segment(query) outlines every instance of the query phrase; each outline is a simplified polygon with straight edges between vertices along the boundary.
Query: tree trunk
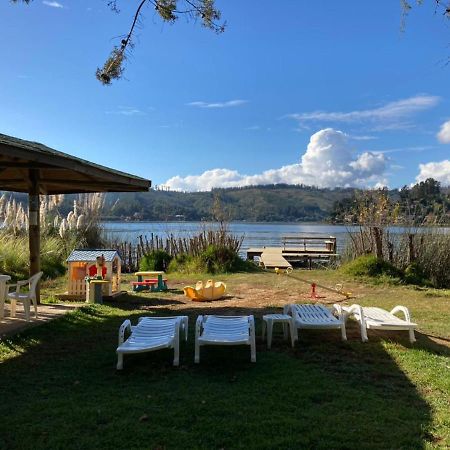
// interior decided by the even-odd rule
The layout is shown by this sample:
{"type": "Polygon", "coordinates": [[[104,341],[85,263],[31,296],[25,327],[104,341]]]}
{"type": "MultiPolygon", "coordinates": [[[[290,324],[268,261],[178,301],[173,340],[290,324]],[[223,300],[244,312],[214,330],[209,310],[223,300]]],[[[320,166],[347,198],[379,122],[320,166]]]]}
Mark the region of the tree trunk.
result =
{"type": "Polygon", "coordinates": [[[372,229],[375,244],[375,248],[376,256],[379,259],[383,259],[383,248],[382,235],[382,231],[380,227],[375,227],[375,225],[372,229]]]}
{"type": "Polygon", "coordinates": [[[409,234],[408,236],[409,258],[409,264],[413,263],[415,260],[416,259],[414,241],[414,236],[413,234],[409,234]]]}

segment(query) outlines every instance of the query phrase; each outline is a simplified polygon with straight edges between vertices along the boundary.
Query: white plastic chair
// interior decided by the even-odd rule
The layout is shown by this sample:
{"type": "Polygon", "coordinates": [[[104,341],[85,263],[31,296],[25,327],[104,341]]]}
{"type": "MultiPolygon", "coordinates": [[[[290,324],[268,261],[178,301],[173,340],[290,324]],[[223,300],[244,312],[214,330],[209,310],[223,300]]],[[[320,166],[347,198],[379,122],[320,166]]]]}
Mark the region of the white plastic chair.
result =
{"type": "Polygon", "coordinates": [[[118,347],[116,351],[118,356],[117,370],[123,369],[123,358],[125,354],[142,353],[167,348],[174,348],[174,355],[173,366],[179,366],[179,358],[180,336],[183,332],[185,341],[187,341],[188,331],[188,316],[176,316],[174,317],[140,317],[136,326],[132,326],[130,320],[125,320],[119,328],[119,334],[118,347]],[[125,334],[127,330],[132,334],[125,340],[125,334]]]}
{"type": "Polygon", "coordinates": [[[349,307],[343,307],[345,318],[352,317],[360,324],[361,339],[364,342],[368,341],[367,329],[399,331],[397,330],[405,330],[409,332],[409,337],[411,344],[416,341],[414,333],[415,328],[417,328],[417,324],[412,322],[409,311],[406,307],[400,305],[395,307],[389,312],[381,308],[375,307],[362,307],[357,304],[355,304],[349,307]],[[403,314],[405,319],[404,320],[394,315],[400,312],[403,314]]]}
{"type": "Polygon", "coordinates": [[[27,280],[18,281],[16,284],[7,284],[7,290],[13,287],[16,287],[16,291],[7,294],[7,298],[11,304],[11,317],[15,317],[16,311],[16,306],[17,302],[23,302],[26,321],[30,321],[30,313],[31,301],[33,304],[35,313],[35,317],[37,320],[38,315],[36,295],[36,291],[37,285],[43,273],[44,272],[39,272],[31,277],[27,280]],[[21,288],[28,286],[28,292],[21,292],[21,288]]]}
{"type": "Polygon", "coordinates": [[[339,305],[333,305],[331,310],[320,304],[290,304],[284,306],[284,313],[292,316],[292,323],[290,328],[292,345],[298,340],[298,329],[340,329],[343,342],[347,340],[344,313],[339,305]]]}
{"type": "Polygon", "coordinates": [[[251,349],[251,362],[256,362],[255,326],[253,315],[245,316],[229,316],[199,315],[196,322],[195,347],[195,363],[200,363],[200,346],[207,345],[249,345],[251,349]]]}

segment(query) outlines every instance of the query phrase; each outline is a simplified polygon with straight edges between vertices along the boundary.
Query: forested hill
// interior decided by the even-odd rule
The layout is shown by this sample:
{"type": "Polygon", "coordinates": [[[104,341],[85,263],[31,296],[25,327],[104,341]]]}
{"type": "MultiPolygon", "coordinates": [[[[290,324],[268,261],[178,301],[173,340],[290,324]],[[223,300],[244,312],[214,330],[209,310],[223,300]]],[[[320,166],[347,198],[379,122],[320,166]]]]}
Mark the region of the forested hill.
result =
{"type": "MultiPolygon", "coordinates": [[[[278,184],[272,185],[222,189],[216,189],[206,192],[183,192],[156,190],[142,193],[110,193],[106,195],[103,217],[107,220],[190,221],[210,220],[245,221],[328,221],[334,223],[358,222],[357,205],[372,192],[350,188],[337,188],[331,189],[311,187],[302,185],[290,185],[278,184]]],[[[446,223],[450,222],[450,187],[441,187],[439,182],[429,179],[410,187],[405,186],[400,190],[387,190],[380,191],[388,196],[390,204],[398,209],[399,221],[411,222],[411,216],[416,223],[438,219],[446,223]]],[[[58,209],[61,214],[66,215],[72,208],[75,195],[67,195],[58,209]]],[[[27,204],[27,195],[6,193],[21,202],[27,204]]]]}
{"type": "Polygon", "coordinates": [[[227,220],[266,221],[323,221],[329,218],[335,202],[350,197],[354,194],[354,189],[321,189],[304,186],[278,185],[269,185],[250,187],[222,189],[217,189],[207,192],[182,192],[153,190],[147,193],[108,194],[105,211],[105,218],[109,219],[162,221],[171,220],[207,220],[219,215],[227,220]]]}

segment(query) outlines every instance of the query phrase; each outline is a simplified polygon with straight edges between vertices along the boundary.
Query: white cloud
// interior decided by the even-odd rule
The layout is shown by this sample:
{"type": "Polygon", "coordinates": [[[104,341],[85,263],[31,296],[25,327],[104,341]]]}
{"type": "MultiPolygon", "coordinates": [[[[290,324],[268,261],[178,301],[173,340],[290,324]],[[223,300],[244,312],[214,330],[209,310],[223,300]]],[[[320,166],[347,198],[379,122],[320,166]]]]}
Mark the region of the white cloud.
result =
{"type": "Polygon", "coordinates": [[[400,153],[404,152],[411,153],[421,152],[433,149],[436,146],[431,146],[427,145],[425,146],[416,146],[399,148],[395,148],[384,150],[374,151],[374,153],[380,153],[384,154],[395,153],[400,153]]]}
{"type": "Polygon", "coordinates": [[[146,113],[136,107],[128,106],[120,106],[115,110],[106,111],[106,114],[115,114],[128,116],[141,115],[145,114],[146,113]]]}
{"type": "Polygon", "coordinates": [[[419,173],[416,178],[417,182],[423,181],[428,178],[432,178],[440,182],[444,185],[450,185],[450,160],[445,160],[438,162],[432,162],[421,164],[419,164],[419,173]]]}
{"type": "Polygon", "coordinates": [[[443,123],[439,132],[437,135],[438,140],[442,143],[450,143],[450,120],[443,123]]]}
{"type": "Polygon", "coordinates": [[[64,6],[60,3],[56,1],[50,1],[44,0],[42,3],[47,6],[55,8],[64,8],[64,6]]]}
{"type": "Polygon", "coordinates": [[[344,133],[330,128],[319,131],[311,136],[308,146],[299,163],[289,165],[252,175],[242,174],[235,170],[220,168],[208,170],[199,175],[190,175],[186,177],[175,176],[164,183],[177,190],[186,190],[190,191],[209,190],[214,187],[230,187],[280,183],[313,185],[323,187],[348,186],[372,186],[378,183],[387,184],[382,174],[386,171],[387,159],[383,154],[368,152],[357,155],[350,149],[348,136],[344,133]]]}
{"type": "Polygon", "coordinates": [[[349,139],[350,138],[354,140],[361,141],[375,140],[379,138],[378,137],[370,135],[349,135],[349,139]]]}
{"type": "Polygon", "coordinates": [[[350,111],[348,112],[337,112],[315,111],[311,112],[290,114],[285,117],[297,120],[300,124],[308,121],[334,123],[365,123],[369,122],[375,124],[375,130],[388,129],[401,129],[411,127],[411,124],[405,120],[419,112],[432,108],[438,104],[440,97],[428,95],[417,95],[412,97],[387,103],[383,106],[371,109],[350,111]]]}
{"type": "Polygon", "coordinates": [[[385,170],[386,166],[386,159],[383,154],[379,153],[365,152],[359,156],[356,161],[353,161],[349,163],[350,166],[360,173],[379,174],[385,170]]]}
{"type": "Polygon", "coordinates": [[[240,106],[249,102],[247,100],[235,99],[237,100],[232,100],[223,102],[207,103],[209,102],[200,101],[196,101],[188,103],[187,105],[202,108],[225,108],[239,106],[240,106]]]}

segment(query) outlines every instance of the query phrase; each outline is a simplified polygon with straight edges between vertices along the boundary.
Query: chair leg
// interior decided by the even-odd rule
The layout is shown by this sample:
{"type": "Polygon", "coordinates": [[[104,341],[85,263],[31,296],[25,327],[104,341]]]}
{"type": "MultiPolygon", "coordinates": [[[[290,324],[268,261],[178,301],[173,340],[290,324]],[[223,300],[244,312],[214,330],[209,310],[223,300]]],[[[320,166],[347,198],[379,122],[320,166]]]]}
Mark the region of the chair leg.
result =
{"type": "Polygon", "coordinates": [[[37,303],[35,299],[33,301],[34,310],[35,314],[35,318],[38,319],[38,312],[37,303]]]}
{"type": "MultiPolygon", "coordinates": [[[[294,325],[292,321],[289,324],[289,328],[291,340],[291,345],[293,349],[295,347],[296,335],[296,330],[294,325]]],[[[298,335],[297,338],[298,340],[298,335]]]]}
{"type": "Polygon", "coordinates": [[[298,336],[298,328],[296,327],[295,320],[293,319],[291,319],[290,325],[291,333],[291,337],[292,347],[296,346],[295,345],[295,342],[298,341],[299,337],[298,336]]]}
{"type": "Polygon", "coordinates": [[[415,333],[414,334],[414,329],[411,328],[409,331],[409,338],[411,343],[412,343],[416,342],[415,333]]]}
{"type": "Polygon", "coordinates": [[[5,299],[3,298],[4,299],[0,299],[0,320],[3,320],[4,318],[4,311],[5,303],[5,299]]]}
{"type": "Polygon", "coordinates": [[[368,340],[367,330],[365,326],[364,326],[362,322],[360,325],[360,329],[361,337],[362,342],[367,342],[368,340]]]}
{"type": "Polygon", "coordinates": [[[200,361],[200,346],[198,341],[196,338],[195,345],[195,354],[194,361],[195,363],[199,363],[200,361]]]}
{"type": "Polygon", "coordinates": [[[16,313],[16,300],[11,299],[11,303],[10,301],[11,307],[10,316],[13,317],[15,317],[16,313]]]}
{"type": "Polygon", "coordinates": [[[341,329],[341,333],[342,339],[343,341],[347,341],[347,337],[346,332],[345,321],[343,324],[342,322],[341,329]]]}
{"type": "Polygon", "coordinates": [[[118,353],[118,357],[117,366],[116,365],[117,370],[122,370],[123,368],[123,355],[122,353],[118,353]]]}
{"type": "Polygon", "coordinates": [[[186,318],[184,322],[184,334],[185,342],[187,342],[188,338],[188,326],[189,328],[188,322],[188,318],[186,318]]]}
{"type": "Polygon", "coordinates": [[[26,300],[24,301],[23,301],[25,316],[26,317],[26,321],[30,321],[30,302],[26,300]]]}
{"type": "Polygon", "coordinates": [[[174,357],[173,364],[174,366],[178,366],[179,364],[179,355],[180,351],[179,350],[179,343],[178,339],[175,343],[174,348],[174,357]]]}
{"type": "Polygon", "coordinates": [[[251,362],[256,362],[256,349],[255,336],[254,333],[252,337],[251,335],[250,345],[251,349],[251,362]]]}
{"type": "Polygon", "coordinates": [[[272,338],[273,330],[273,321],[271,320],[269,320],[267,326],[267,348],[270,349],[271,347],[272,338]]]}

